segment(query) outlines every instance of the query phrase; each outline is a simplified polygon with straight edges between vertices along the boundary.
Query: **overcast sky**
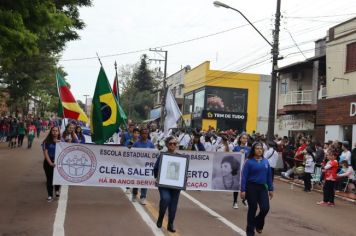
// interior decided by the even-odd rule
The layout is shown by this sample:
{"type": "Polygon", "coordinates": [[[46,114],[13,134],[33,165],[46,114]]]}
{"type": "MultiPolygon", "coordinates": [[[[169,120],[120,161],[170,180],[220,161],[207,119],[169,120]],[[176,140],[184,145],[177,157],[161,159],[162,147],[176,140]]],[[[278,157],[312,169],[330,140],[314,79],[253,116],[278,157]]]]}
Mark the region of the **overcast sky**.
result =
{"type": "MultiPolygon", "coordinates": [[[[117,54],[147,49],[206,36],[200,39],[172,46],[163,47],[163,50],[168,50],[168,75],[178,71],[182,66],[189,65],[193,68],[205,61],[210,60],[212,69],[269,74],[271,70],[270,55],[270,47],[238,13],[229,9],[213,7],[213,0],[132,0],[128,1],[118,0],[94,0],[92,7],[80,9],[80,16],[86,24],[86,28],[79,33],[82,39],[68,43],[60,62],[68,74],[67,79],[71,85],[71,89],[76,99],[85,100],[83,95],[87,94],[91,97],[93,95],[100,66],[97,59],[79,60],[67,60],[95,57],[97,52],[102,58],[104,67],[111,83],[114,77],[115,72],[113,64],[116,59],[119,66],[138,62],[142,54],[146,53],[151,58],[159,58],[159,55],[146,51],[121,55],[117,54]],[[207,36],[216,33],[236,27],[235,29],[212,36],[207,36]]],[[[313,56],[314,41],[325,36],[327,29],[339,23],[356,16],[356,0],[282,0],[281,10],[283,17],[281,21],[280,46],[280,54],[286,58],[279,62],[279,66],[303,60],[303,56],[295,45],[290,35],[292,36],[306,57],[313,56]]],[[[271,42],[274,23],[274,16],[276,9],[276,0],[221,0],[225,3],[240,10],[271,42]]],[[[163,71],[163,64],[151,63],[150,67],[155,68],[161,66],[163,71]]]]}

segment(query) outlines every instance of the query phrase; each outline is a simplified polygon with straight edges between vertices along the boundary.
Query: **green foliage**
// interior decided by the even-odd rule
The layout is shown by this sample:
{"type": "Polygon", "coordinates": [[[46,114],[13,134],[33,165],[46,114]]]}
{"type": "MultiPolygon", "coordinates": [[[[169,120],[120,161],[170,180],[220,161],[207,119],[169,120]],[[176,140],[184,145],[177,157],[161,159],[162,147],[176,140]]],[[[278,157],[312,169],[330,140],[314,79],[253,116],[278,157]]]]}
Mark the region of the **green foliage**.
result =
{"type": "Polygon", "coordinates": [[[84,28],[85,24],[79,17],[79,7],[87,6],[91,6],[91,0],[15,0],[2,0],[0,3],[0,82],[6,86],[11,98],[8,102],[14,107],[17,107],[16,103],[21,103],[32,97],[43,97],[43,93],[52,96],[57,96],[55,73],[59,55],[63,50],[68,41],[80,39],[77,31],[84,28]]]}
{"type": "Polygon", "coordinates": [[[153,75],[152,71],[148,69],[147,62],[147,56],[145,53],[141,58],[140,64],[133,74],[133,85],[140,91],[152,91],[152,93],[157,85],[157,83],[154,78],[153,75]]]}
{"type": "Polygon", "coordinates": [[[120,94],[120,102],[123,108],[129,119],[139,122],[148,119],[149,112],[153,106],[154,102],[154,91],[158,84],[156,80],[151,76],[153,75],[152,71],[148,68],[147,61],[147,56],[143,54],[139,65],[127,65],[120,68],[119,78],[122,90],[120,94]]]}

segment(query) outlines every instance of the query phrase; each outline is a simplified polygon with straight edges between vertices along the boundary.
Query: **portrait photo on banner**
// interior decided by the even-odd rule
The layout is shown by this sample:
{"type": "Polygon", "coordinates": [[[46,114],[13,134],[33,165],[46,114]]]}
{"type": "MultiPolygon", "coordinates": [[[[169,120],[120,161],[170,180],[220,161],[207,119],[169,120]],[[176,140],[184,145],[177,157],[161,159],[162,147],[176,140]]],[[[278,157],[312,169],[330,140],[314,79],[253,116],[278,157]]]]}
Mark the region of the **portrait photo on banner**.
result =
{"type": "Polygon", "coordinates": [[[178,189],[185,189],[186,187],[187,174],[189,163],[189,158],[185,156],[178,154],[170,154],[162,153],[160,159],[160,167],[158,173],[158,187],[162,187],[178,189]]]}
{"type": "Polygon", "coordinates": [[[213,164],[213,168],[212,189],[215,190],[229,190],[240,191],[240,180],[242,161],[242,154],[237,154],[239,155],[228,153],[216,153],[213,164]]]}

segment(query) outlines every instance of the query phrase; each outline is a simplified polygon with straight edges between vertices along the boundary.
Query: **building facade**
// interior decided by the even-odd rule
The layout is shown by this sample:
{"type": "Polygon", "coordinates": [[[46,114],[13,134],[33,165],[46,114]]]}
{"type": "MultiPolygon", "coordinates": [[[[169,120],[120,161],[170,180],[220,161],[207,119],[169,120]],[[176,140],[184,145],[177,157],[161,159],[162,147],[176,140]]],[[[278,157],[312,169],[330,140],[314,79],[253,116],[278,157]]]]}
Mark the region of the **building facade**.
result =
{"type": "Polygon", "coordinates": [[[325,91],[323,98],[318,100],[318,104],[316,122],[316,130],[318,139],[326,141],[331,140],[347,141],[351,144],[356,142],[356,17],[329,29],[326,42],[326,63],[327,63],[325,91]]]}
{"type": "Polygon", "coordinates": [[[294,136],[298,133],[303,133],[315,137],[315,122],[316,116],[318,95],[323,88],[325,83],[326,66],[325,47],[325,39],[321,39],[315,42],[315,56],[304,61],[295,63],[279,68],[279,75],[277,89],[277,97],[276,101],[277,105],[277,122],[275,132],[276,133],[282,136],[294,136]]]}
{"type": "Polygon", "coordinates": [[[270,76],[266,75],[243,73],[239,73],[226,71],[210,70],[210,62],[206,61],[185,74],[184,81],[184,93],[183,118],[186,125],[195,128],[201,128],[206,131],[211,127],[218,130],[234,129],[240,131],[252,132],[253,130],[265,133],[267,129],[268,112],[270,92],[269,86],[271,81],[270,76]]]}

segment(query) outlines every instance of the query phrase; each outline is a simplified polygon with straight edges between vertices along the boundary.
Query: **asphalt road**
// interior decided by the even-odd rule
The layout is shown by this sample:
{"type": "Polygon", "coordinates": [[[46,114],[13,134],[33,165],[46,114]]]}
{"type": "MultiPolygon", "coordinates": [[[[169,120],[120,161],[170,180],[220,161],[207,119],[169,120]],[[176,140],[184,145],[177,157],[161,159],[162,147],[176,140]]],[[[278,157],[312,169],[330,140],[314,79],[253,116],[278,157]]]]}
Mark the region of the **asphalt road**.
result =
{"type": "MultiPolygon", "coordinates": [[[[247,209],[240,204],[237,210],[232,208],[232,193],[190,191],[181,194],[175,224],[178,233],[170,234],[165,230],[166,220],[163,225],[162,231],[156,229],[154,224],[157,218],[159,197],[157,190],[149,190],[146,206],[131,202],[128,195],[120,188],[78,187],[69,187],[63,227],[65,236],[89,235],[97,235],[189,235],[223,236],[238,235],[240,229],[245,230],[247,209]]],[[[1,181],[0,200],[0,236],[26,236],[30,235],[41,236],[59,235],[54,226],[59,200],[47,204],[46,198],[45,175],[42,167],[43,157],[39,144],[43,137],[36,139],[33,148],[29,150],[24,147],[10,150],[5,143],[0,143],[0,177],[1,181]]],[[[271,202],[271,209],[266,221],[266,225],[262,234],[266,236],[285,235],[301,236],[310,235],[314,236],[323,235],[356,235],[356,205],[340,200],[336,200],[336,207],[324,207],[315,205],[323,197],[319,192],[305,193],[295,186],[292,190],[289,184],[275,181],[275,196],[271,202]]]]}

